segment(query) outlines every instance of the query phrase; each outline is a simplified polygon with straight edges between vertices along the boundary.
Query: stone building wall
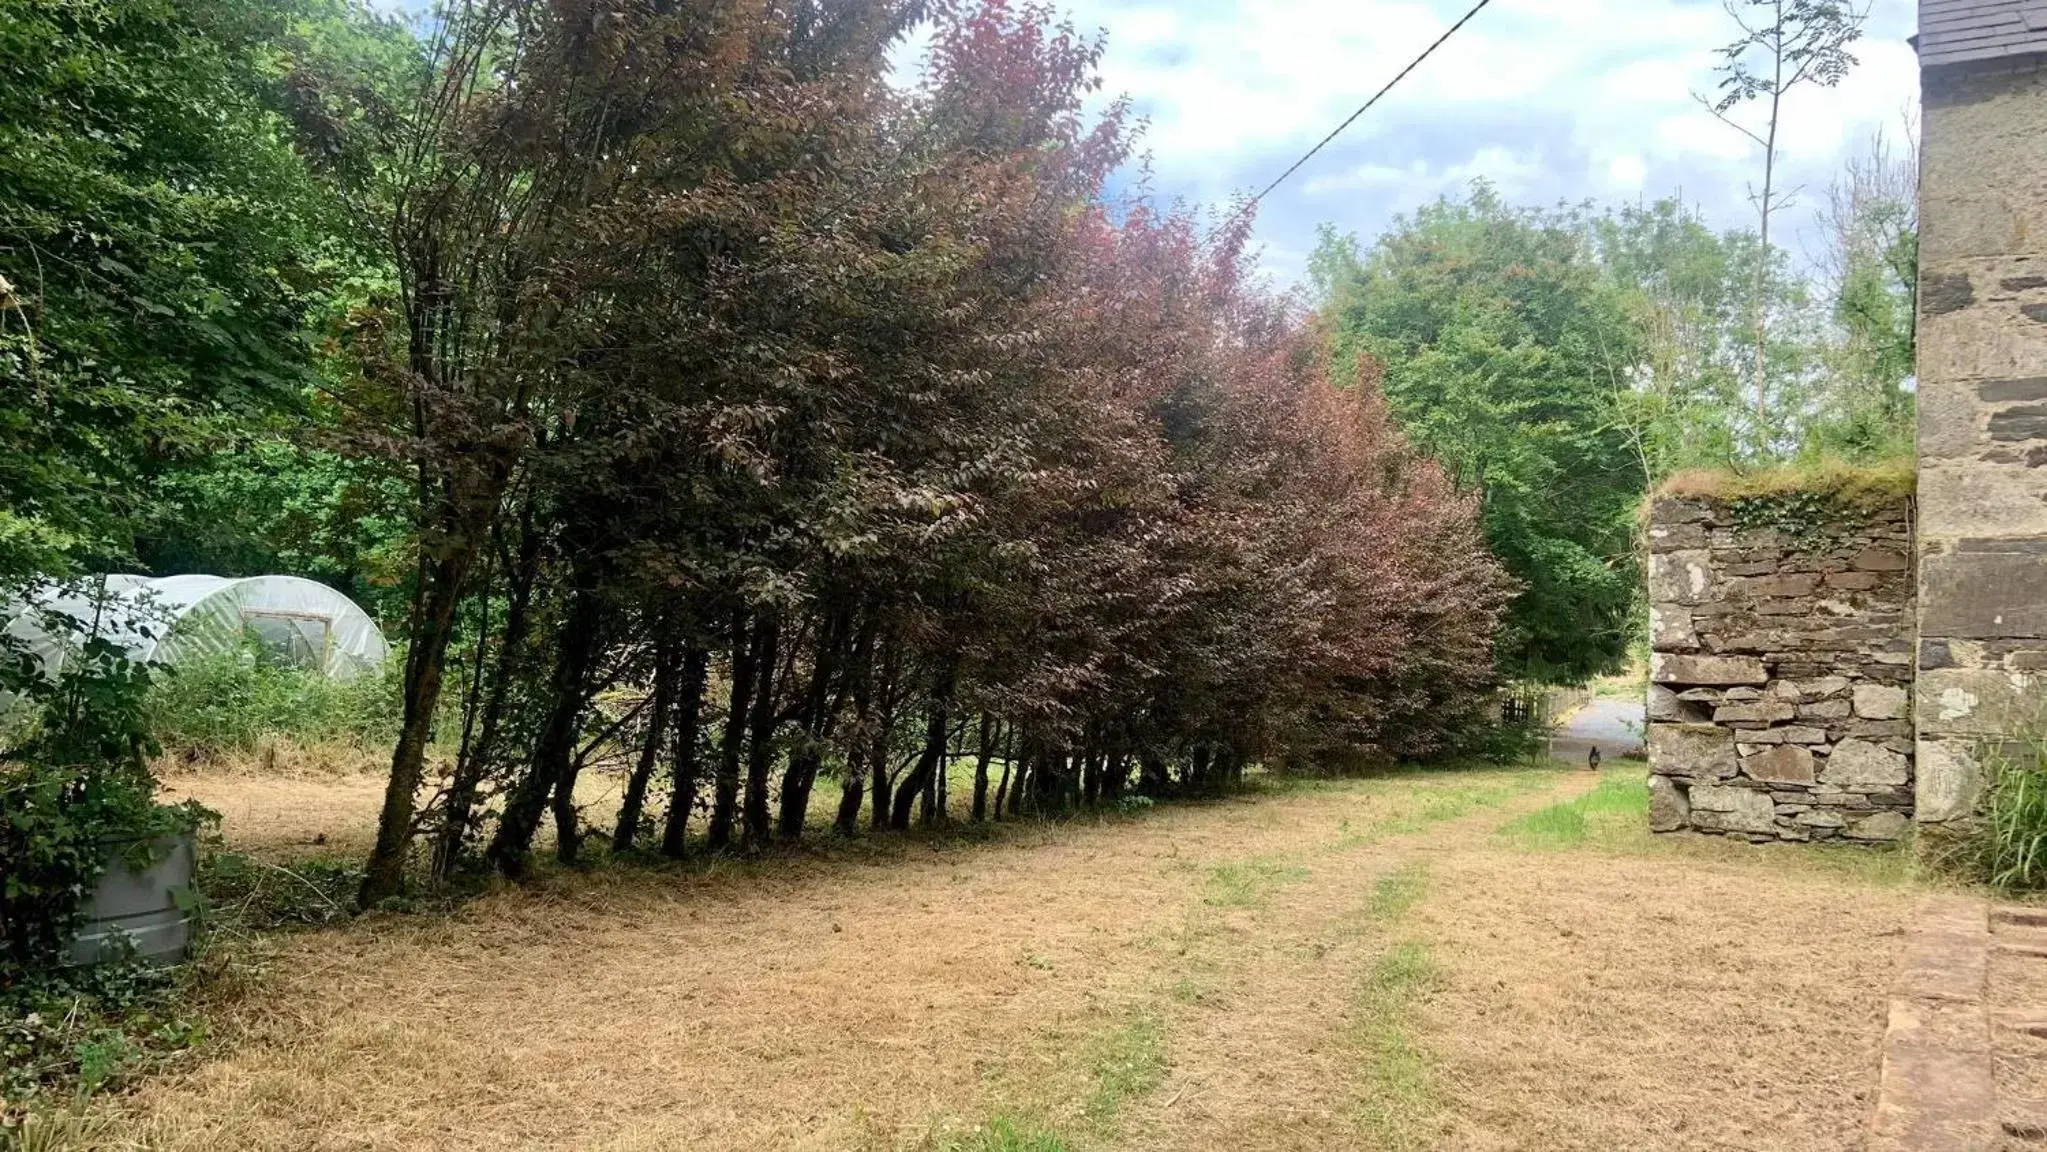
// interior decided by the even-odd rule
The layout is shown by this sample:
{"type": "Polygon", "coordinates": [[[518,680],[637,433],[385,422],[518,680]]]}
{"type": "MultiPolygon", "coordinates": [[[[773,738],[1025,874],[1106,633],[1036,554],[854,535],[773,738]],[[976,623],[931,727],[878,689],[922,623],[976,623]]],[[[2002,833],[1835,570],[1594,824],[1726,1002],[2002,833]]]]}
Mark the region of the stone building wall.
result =
{"type": "Polygon", "coordinates": [[[2038,55],[1929,68],[1924,74],[1919,355],[1919,628],[1917,817],[1923,826],[1939,827],[1975,814],[1984,787],[1977,755],[1986,742],[2041,722],[2042,670],[2047,668],[2047,71],[2038,55]]]}
{"type": "Polygon", "coordinates": [[[1913,586],[1910,500],[1902,497],[1868,510],[1819,496],[1732,501],[1660,497],[1653,505],[1649,535],[1652,638],[1649,738],[1653,829],[1718,833],[1758,840],[1896,840],[1908,832],[1913,804],[1913,586]]]}

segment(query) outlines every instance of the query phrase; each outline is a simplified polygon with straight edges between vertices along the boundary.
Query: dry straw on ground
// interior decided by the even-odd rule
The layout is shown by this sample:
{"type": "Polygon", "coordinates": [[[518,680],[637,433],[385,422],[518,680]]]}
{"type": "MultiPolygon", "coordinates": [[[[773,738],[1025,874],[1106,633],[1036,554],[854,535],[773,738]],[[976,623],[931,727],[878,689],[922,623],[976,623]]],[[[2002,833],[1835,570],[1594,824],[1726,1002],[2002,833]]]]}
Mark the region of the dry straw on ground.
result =
{"type": "MultiPolygon", "coordinates": [[[[378,918],[295,940],[275,962],[273,985],[240,1009],[224,1056],[123,1102],[128,1134],[161,1149],[947,1148],[998,1115],[1081,1148],[1799,1148],[1850,1147],[1874,1080],[1882,1001],[1909,895],[1781,852],[1532,850],[1495,833],[1512,812],[1542,805],[1586,778],[1545,772],[1534,776],[1437,776],[1330,787],[1158,811],[1143,820],[1023,827],[981,844],[912,841],[856,853],[668,874],[606,871],[493,894],[445,918],[378,918]],[[1365,993],[1388,955],[1427,955],[1431,974],[1404,1010],[1365,993]],[[1386,1110],[1388,1045],[1413,1044],[1415,1095],[1386,1110]]],[[[345,806],[341,797],[277,782],[230,817],[230,830],[285,845],[345,806]]]]}

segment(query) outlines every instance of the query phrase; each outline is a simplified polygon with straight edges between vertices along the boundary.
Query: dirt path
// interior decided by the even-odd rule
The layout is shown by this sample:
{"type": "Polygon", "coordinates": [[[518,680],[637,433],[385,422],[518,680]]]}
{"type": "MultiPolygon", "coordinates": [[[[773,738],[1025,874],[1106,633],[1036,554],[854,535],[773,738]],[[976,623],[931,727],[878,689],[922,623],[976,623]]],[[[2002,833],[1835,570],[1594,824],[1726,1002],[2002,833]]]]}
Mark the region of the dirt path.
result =
{"type": "Polygon", "coordinates": [[[1156,811],[1139,820],[1018,829],[989,844],[910,843],[882,852],[684,875],[607,872],[481,899],[451,918],[382,918],[291,942],[225,1055],[125,1102],[130,1133],[147,1147],[280,1149],[753,1148],[961,1149],[1851,1147],[1874,1081],[1886,980],[1910,894],[1830,857],[1649,840],[1629,812],[1563,844],[1498,831],[1517,817],[1586,793],[1590,774],[1548,771],[1403,777],[1156,811]]]}

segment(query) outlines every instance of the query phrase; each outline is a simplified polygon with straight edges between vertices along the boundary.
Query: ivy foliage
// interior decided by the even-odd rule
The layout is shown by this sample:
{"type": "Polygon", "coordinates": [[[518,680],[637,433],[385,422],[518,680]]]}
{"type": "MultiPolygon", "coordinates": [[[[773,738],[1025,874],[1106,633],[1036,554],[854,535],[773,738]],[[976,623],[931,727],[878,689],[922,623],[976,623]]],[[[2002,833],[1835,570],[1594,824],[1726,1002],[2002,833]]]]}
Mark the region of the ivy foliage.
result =
{"type": "Polygon", "coordinates": [[[1828,492],[1807,490],[1736,498],[1729,506],[1736,527],[1745,530],[1774,530],[1800,551],[1824,551],[1862,525],[1867,518],[1860,508],[1828,492]]]}

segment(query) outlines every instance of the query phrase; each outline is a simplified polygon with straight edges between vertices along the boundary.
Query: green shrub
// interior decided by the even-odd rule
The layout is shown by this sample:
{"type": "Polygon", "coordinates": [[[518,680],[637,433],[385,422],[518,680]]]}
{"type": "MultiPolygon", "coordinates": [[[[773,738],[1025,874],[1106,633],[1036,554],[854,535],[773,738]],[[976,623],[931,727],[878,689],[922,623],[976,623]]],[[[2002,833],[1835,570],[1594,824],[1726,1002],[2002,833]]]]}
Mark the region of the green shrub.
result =
{"type": "Polygon", "coordinates": [[[58,962],[77,930],[87,898],[115,850],[124,851],[131,866],[144,868],[164,837],[195,830],[212,815],[196,804],[158,805],[146,757],[155,750],[144,708],[153,669],[136,661],[95,622],[88,624],[59,613],[44,622],[65,650],[57,672],[10,637],[0,643],[0,693],[11,699],[10,711],[27,718],[13,723],[0,749],[0,993],[58,962]]]}
{"type": "Polygon", "coordinates": [[[1525,763],[1540,756],[1546,748],[1550,731],[1548,726],[1532,718],[1499,722],[1466,730],[1452,739],[1439,762],[1476,762],[1495,765],[1507,765],[1525,763]]]}
{"type": "Polygon", "coordinates": [[[397,661],[387,661],[384,671],[360,675],[345,681],[331,680],[320,673],[278,663],[253,641],[243,647],[161,670],[148,696],[149,725],[154,737],[167,747],[209,755],[255,751],[266,740],[284,737],[305,744],[347,743],[370,747],[394,741],[399,717],[397,661]]]}

